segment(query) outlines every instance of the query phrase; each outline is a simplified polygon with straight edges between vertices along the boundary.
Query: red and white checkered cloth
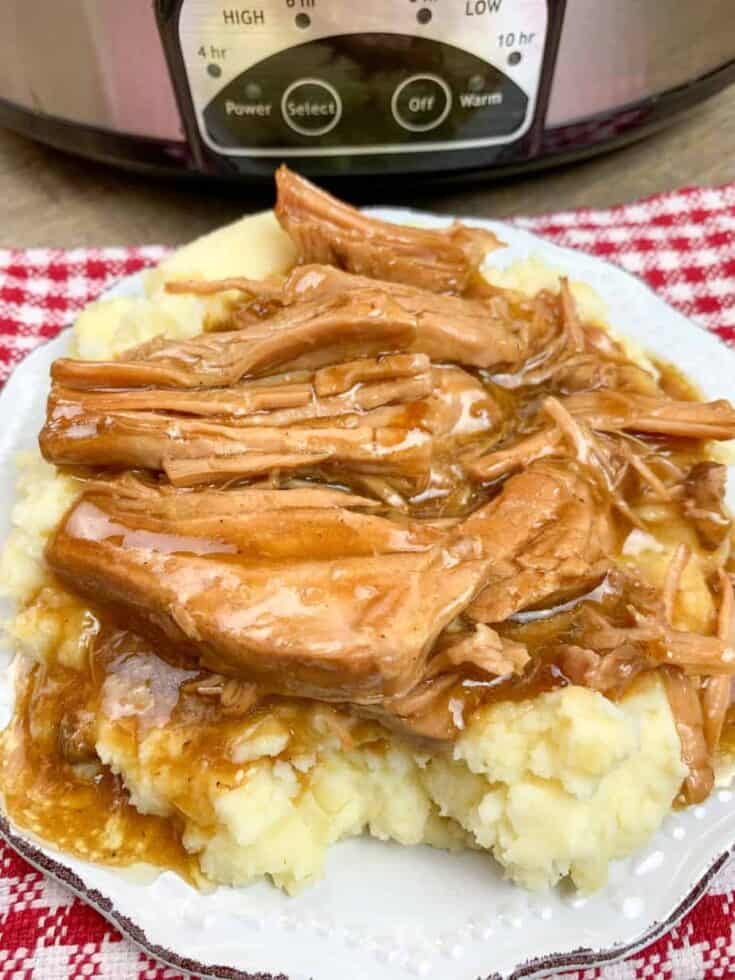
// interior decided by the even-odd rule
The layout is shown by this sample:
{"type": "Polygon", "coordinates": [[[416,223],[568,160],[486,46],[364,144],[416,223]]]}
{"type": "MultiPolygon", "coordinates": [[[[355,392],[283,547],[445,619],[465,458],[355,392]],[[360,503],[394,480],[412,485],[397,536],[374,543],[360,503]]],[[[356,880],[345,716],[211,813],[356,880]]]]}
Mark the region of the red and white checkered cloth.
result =
{"type": "MultiPolygon", "coordinates": [[[[583,210],[520,220],[516,223],[561,244],[597,254],[643,277],[667,300],[735,346],[735,183],[715,190],[690,188],[607,210],[583,210]]],[[[121,937],[105,920],[60,886],[45,879],[5,846],[0,844],[0,980],[82,980],[91,976],[116,980],[174,980],[176,971],[162,967],[121,937]]],[[[122,276],[156,263],[166,252],[161,247],[60,250],[37,249],[25,251],[0,250],[0,385],[26,354],[72,321],[75,313],[122,276]]],[[[565,975],[565,980],[704,980],[735,977],[735,861],[721,871],[700,903],[676,928],[641,953],[618,964],[565,975]]]]}

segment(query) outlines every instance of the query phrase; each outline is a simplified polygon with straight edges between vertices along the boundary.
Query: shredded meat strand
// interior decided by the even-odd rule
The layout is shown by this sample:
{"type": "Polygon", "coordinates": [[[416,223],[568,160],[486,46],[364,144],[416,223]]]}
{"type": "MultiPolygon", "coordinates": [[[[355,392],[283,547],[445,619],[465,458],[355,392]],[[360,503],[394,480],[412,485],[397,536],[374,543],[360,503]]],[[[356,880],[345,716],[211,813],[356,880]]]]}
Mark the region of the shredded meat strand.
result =
{"type": "Polygon", "coordinates": [[[333,197],[282,165],[276,173],[277,199],[275,210],[276,217],[298,247],[301,263],[323,263],[373,278],[414,285],[439,293],[462,293],[486,254],[498,247],[498,240],[489,232],[456,224],[441,230],[413,228],[391,224],[368,217],[333,197]]]}
{"type": "Polygon", "coordinates": [[[577,353],[585,351],[586,339],[583,327],[578,314],[576,303],[567,278],[560,277],[560,291],[565,329],[568,337],[571,350],[577,353]]]}
{"type": "MultiPolygon", "coordinates": [[[[110,361],[56,360],[40,446],[47,460],[73,469],[80,493],[48,540],[45,562],[63,586],[129,629],[125,634],[184,665],[183,698],[208,718],[309,702],[323,732],[349,748],[364,717],[409,737],[447,744],[488,704],[579,683],[614,700],[655,676],[665,685],[688,774],[681,791],[684,802],[702,801],[712,787],[714,763],[730,707],[735,660],[732,521],[725,505],[726,468],[707,458],[709,441],[735,439],[735,408],[724,400],[697,402],[683,383],[631,359],[624,345],[586,317],[567,278],[533,296],[485,282],[479,271],[488,252],[500,246],[493,234],[457,223],[441,229],[402,227],[364,215],[282,166],[278,171],[276,217],[295,246],[299,262],[287,274],[258,281],[243,277],[168,282],[168,293],[219,297],[217,321],[199,336],[181,340],[159,335],[110,361]],[[700,604],[685,601],[690,578],[703,591],[700,604]],[[660,588],[657,564],[669,552],[671,557],[660,588]]],[[[88,716],[70,712],[59,742],[68,762],[95,759],[88,716]]]]}
{"type": "Polygon", "coordinates": [[[669,625],[673,625],[675,601],[680,587],[681,578],[691,558],[691,550],[686,544],[679,544],[672,557],[666,575],[663,592],[663,601],[666,620],[669,625]]]}
{"type": "Polygon", "coordinates": [[[714,786],[714,774],[710,759],[710,754],[704,731],[704,719],[698,691],[694,681],[675,668],[662,668],[662,675],[681,743],[683,761],[689,770],[682,787],[682,794],[686,804],[696,804],[706,799],[714,786]]]}
{"type": "MultiPolygon", "coordinates": [[[[732,699],[733,680],[731,676],[709,676],[705,681],[702,703],[704,715],[704,731],[711,756],[716,751],[732,699]]],[[[721,598],[718,619],[718,637],[725,644],[735,658],[732,647],[735,642],[735,597],[732,580],[722,569],[718,569],[718,576],[721,598]]]]}

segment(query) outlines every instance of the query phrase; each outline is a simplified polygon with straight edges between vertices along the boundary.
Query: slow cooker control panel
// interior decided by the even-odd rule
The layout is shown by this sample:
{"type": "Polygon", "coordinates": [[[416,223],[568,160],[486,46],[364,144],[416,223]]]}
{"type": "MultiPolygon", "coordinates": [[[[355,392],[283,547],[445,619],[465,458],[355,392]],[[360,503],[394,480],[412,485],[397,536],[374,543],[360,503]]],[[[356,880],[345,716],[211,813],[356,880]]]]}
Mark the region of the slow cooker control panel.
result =
{"type": "Polygon", "coordinates": [[[514,142],[526,132],[533,118],[538,94],[547,30],[547,0],[296,0],[265,0],[246,7],[215,0],[182,0],[178,25],[179,41],[196,121],[204,143],[222,155],[274,157],[396,153],[461,149],[514,142]]]}

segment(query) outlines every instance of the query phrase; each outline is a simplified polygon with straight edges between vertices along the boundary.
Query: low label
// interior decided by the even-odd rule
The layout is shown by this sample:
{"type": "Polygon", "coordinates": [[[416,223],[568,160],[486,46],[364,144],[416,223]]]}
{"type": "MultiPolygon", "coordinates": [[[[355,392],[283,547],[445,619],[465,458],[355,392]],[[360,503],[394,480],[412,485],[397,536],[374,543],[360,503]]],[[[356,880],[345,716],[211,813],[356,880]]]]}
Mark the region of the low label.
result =
{"type": "Polygon", "coordinates": [[[480,16],[497,13],[501,11],[503,0],[466,0],[465,5],[465,16],[469,17],[480,16]]]}

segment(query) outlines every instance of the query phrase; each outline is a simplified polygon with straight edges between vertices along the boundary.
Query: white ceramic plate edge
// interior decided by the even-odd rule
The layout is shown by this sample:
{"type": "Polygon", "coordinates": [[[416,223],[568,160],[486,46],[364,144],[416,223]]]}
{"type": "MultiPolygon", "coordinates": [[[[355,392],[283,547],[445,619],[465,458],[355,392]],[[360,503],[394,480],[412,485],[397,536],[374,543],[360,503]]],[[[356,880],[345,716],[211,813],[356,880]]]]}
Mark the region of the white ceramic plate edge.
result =
{"type": "MultiPolygon", "coordinates": [[[[351,977],[400,978],[421,975],[442,980],[472,980],[475,976],[530,977],[612,961],[635,951],[664,932],[694,904],[734,848],[735,818],[729,790],[716,793],[699,815],[692,811],[673,816],[647,849],[617,867],[604,899],[618,929],[590,930],[597,940],[587,943],[586,909],[599,900],[560,900],[555,904],[553,925],[543,926],[546,905],[529,899],[510,885],[490,880],[494,869],[484,867],[487,893],[499,898],[482,919],[472,919],[431,946],[412,935],[402,938],[349,929],[323,915],[324,907],[338,901],[339,884],[330,868],[323,892],[315,897],[316,916],[306,913],[310,900],[273,899],[273,888],[258,885],[236,894],[226,888],[202,899],[211,901],[213,917],[224,915],[242,927],[237,943],[223,940],[217,925],[200,920],[201,895],[182,896],[181,888],[173,889],[179,900],[189,905],[175,923],[168,922],[159,905],[173,893],[160,883],[174,877],[166,874],[149,886],[136,886],[114,872],[70,859],[1,821],[0,832],[29,861],[82,896],[132,939],[173,967],[209,976],[266,980],[284,970],[292,980],[308,976],[331,980],[349,964],[351,977]],[[641,871],[652,855],[671,851],[659,838],[689,850],[673,872],[667,861],[662,873],[641,871]],[[580,927],[549,948],[537,949],[532,937],[550,930],[558,933],[564,908],[571,923],[580,927]],[[266,910],[284,928],[267,940],[260,920],[266,910]],[[160,912],[152,918],[140,909],[140,887],[160,912]],[[337,954],[345,946],[347,955],[335,955],[333,964],[323,962],[326,945],[337,954]],[[287,936],[303,955],[286,955],[284,940],[287,936]],[[204,932],[203,941],[192,941],[188,933],[204,932]],[[222,955],[201,955],[216,948],[222,955]],[[636,890],[653,896],[640,900],[636,890]],[[631,881],[645,886],[629,889],[631,881]],[[681,845],[681,830],[689,843],[681,845]]],[[[641,281],[599,259],[558,247],[502,223],[469,221],[492,229],[511,246],[492,258],[500,265],[533,253],[591,285],[609,302],[613,324],[651,351],[683,365],[710,398],[735,395],[735,352],[667,306],[641,281]],[[626,309],[650,317],[648,324],[637,318],[635,329],[626,320],[626,309]]],[[[38,397],[50,360],[59,355],[66,340],[59,338],[31,355],[10,379],[0,399],[0,405],[13,405],[12,419],[0,437],[0,464],[7,463],[41,418],[43,399],[38,397]]],[[[405,849],[355,840],[334,850],[354,855],[356,847],[371,846],[383,875],[400,874],[405,849]]],[[[428,851],[425,860],[451,877],[457,865],[470,869],[465,858],[428,851]]],[[[437,218],[413,212],[380,210],[390,220],[439,225],[437,218]]],[[[107,295],[139,295],[142,281],[139,274],[116,285],[107,295]]],[[[0,538],[7,527],[7,499],[0,500],[0,538]]],[[[482,859],[473,854],[472,871],[482,859]]]]}

